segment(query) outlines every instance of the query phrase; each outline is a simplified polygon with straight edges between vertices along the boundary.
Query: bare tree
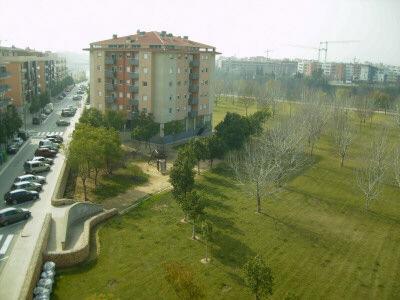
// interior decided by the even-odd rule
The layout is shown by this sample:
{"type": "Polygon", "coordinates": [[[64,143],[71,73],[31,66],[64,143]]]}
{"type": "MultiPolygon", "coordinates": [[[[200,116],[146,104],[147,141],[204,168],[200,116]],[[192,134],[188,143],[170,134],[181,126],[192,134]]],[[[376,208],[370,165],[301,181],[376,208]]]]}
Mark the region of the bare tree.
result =
{"type": "Polygon", "coordinates": [[[244,149],[238,152],[232,153],[228,156],[228,160],[235,173],[237,180],[244,185],[246,185],[246,191],[255,198],[257,207],[257,212],[261,213],[261,199],[268,195],[272,194],[281,188],[291,175],[302,166],[305,160],[302,149],[303,141],[302,134],[298,133],[297,127],[294,122],[281,122],[260,138],[250,140],[244,147],[244,149]]]}
{"type": "Polygon", "coordinates": [[[393,160],[393,165],[394,177],[396,185],[400,188],[400,145],[397,145],[394,150],[393,157],[392,162],[393,160]]]}
{"type": "Polygon", "coordinates": [[[341,160],[341,167],[343,167],[345,158],[347,155],[349,149],[352,142],[353,134],[353,130],[348,110],[347,110],[340,106],[335,106],[333,113],[333,123],[332,134],[335,145],[339,156],[341,160]]]}
{"type": "Polygon", "coordinates": [[[387,140],[387,132],[385,131],[380,135],[373,140],[365,158],[365,166],[356,171],[356,178],[357,184],[359,188],[363,195],[365,203],[365,209],[368,210],[371,202],[378,199],[381,190],[381,186],[383,181],[386,169],[387,140]]]}
{"type": "Polygon", "coordinates": [[[327,123],[328,117],[328,107],[321,102],[314,98],[302,105],[301,114],[302,119],[298,126],[303,126],[306,135],[309,148],[309,154],[312,156],[315,145],[320,138],[327,123]]]}
{"type": "Polygon", "coordinates": [[[393,114],[393,119],[397,127],[400,127],[400,100],[395,106],[395,110],[393,114]]]}
{"type": "Polygon", "coordinates": [[[359,118],[360,124],[360,130],[363,123],[364,125],[369,118],[370,121],[370,125],[372,124],[372,120],[375,112],[374,113],[374,108],[373,101],[364,95],[363,97],[355,97],[353,98],[354,102],[354,105],[357,117],[359,118]]]}

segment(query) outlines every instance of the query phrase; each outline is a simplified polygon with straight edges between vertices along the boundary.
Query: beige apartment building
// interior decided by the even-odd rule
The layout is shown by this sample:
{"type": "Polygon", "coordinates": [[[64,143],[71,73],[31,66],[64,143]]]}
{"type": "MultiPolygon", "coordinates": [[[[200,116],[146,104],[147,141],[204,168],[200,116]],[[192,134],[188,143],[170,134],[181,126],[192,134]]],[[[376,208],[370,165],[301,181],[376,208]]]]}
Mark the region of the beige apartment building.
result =
{"type": "Polygon", "coordinates": [[[196,134],[196,131],[211,129],[212,115],[214,99],[212,84],[215,65],[215,57],[217,53],[215,47],[192,41],[186,36],[182,37],[163,32],[144,32],[138,30],[136,34],[122,37],[115,35],[111,39],[90,43],[90,49],[84,49],[90,51],[90,96],[91,106],[103,111],[108,109],[125,111],[128,120],[138,113],[145,112],[153,115],[155,122],[160,123],[160,136],[164,137],[164,125],[173,121],[180,121],[188,134],[196,134]]]}
{"type": "Polygon", "coordinates": [[[48,90],[49,86],[64,79],[67,75],[66,62],[65,58],[61,57],[54,53],[48,52],[42,52],[29,49],[22,49],[14,47],[0,47],[0,96],[3,100],[3,104],[8,103],[13,104],[21,110],[23,106],[31,100],[33,96],[39,95],[48,90]]]}

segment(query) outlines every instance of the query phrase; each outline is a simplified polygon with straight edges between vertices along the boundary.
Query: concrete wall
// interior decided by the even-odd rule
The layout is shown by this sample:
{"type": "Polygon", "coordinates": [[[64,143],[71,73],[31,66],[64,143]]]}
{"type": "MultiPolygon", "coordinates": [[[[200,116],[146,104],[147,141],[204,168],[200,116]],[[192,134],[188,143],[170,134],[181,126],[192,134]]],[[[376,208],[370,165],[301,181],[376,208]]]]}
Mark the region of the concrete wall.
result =
{"type": "Polygon", "coordinates": [[[47,246],[47,242],[49,237],[51,224],[51,215],[49,212],[45,217],[43,226],[40,233],[39,239],[33,254],[29,269],[25,277],[25,280],[20,293],[19,299],[32,299],[33,291],[39,279],[42,270],[42,266],[45,260],[44,256],[45,250],[47,246]]]}
{"type": "Polygon", "coordinates": [[[105,52],[102,50],[94,50],[90,52],[90,102],[91,106],[100,110],[103,111],[105,110],[105,52]]]}
{"type": "Polygon", "coordinates": [[[55,206],[60,206],[67,205],[75,203],[74,199],[69,199],[63,198],[70,170],[66,160],[64,160],[60,173],[60,175],[56,184],[53,196],[51,200],[52,205],[55,206]]]}
{"type": "Polygon", "coordinates": [[[90,250],[90,234],[91,228],[97,224],[110,218],[118,214],[118,212],[115,208],[104,212],[93,217],[85,221],[83,235],[82,239],[83,241],[80,247],[76,248],[76,249],[58,252],[49,252],[44,255],[45,260],[54,261],[57,268],[64,267],[68,267],[76,265],[83,262],[88,258],[90,250]]]}

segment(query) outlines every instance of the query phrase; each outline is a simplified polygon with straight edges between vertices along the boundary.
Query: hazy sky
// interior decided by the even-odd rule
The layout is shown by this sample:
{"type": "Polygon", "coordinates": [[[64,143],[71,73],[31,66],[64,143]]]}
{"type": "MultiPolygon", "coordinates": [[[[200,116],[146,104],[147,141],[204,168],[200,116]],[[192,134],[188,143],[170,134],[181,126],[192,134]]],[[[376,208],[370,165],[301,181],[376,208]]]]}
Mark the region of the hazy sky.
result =
{"type": "Polygon", "coordinates": [[[21,47],[29,46],[41,50],[60,50],[79,51],[93,41],[111,38],[112,34],[126,35],[135,33],[137,29],[158,31],[165,30],[176,35],[188,35],[190,39],[213,45],[226,56],[234,55],[243,56],[265,55],[266,49],[273,49],[269,56],[278,58],[289,57],[317,58],[317,51],[292,47],[288,45],[301,45],[318,47],[321,40],[357,40],[361,42],[350,44],[330,44],[328,52],[328,60],[353,61],[354,58],[361,61],[383,62],[400,65],[400,0],[233,0],[229,1],[207,0],[198,1],[180,0],[147,0],[141,1],[131,0],[0,0],[0,39],[5,46],[14,45],[21,47]]]}

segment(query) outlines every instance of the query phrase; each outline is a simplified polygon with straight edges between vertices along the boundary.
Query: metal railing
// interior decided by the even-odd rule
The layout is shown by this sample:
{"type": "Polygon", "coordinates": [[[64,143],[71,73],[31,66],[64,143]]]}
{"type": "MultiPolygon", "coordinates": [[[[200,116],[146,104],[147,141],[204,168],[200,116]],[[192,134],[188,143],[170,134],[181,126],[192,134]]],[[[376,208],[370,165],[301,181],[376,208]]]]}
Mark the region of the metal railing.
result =
{"type": "Polygon", "coordinates": [[[198,111],[194,110],[188,112],[188,117],[190,118],[194,118],[198,116],[198,111]]]}
{"type": "Polygon", "coordinates": [[[191,60],[189,65],[191,66],[189,67],[199,67],[199,61],[197,60],[191,60]]]}
{"type": "Polygon", "coordinates": [[[130,85],[129,88],[129,92],[138,93],[139,90],[139,86],[137,85],[130,85]]]}
{"type": "Polygon", "coordinates": [[[128,59],[128,64],[136,66],[140,65],[139,64],[139,59],[135,58],[132,58],[128,59]]]}
{"type": "Polygon", "coordinates": [[[129,77],[132,79],[139,79],[139,73],[137,72],[128,72],[129,77]]]}
{"type": "Polygon", "coordinates": [[[195,73],[190,73],[189,77],[191,80],[195,80],[199,79],[199,74],[195,73]]]}

